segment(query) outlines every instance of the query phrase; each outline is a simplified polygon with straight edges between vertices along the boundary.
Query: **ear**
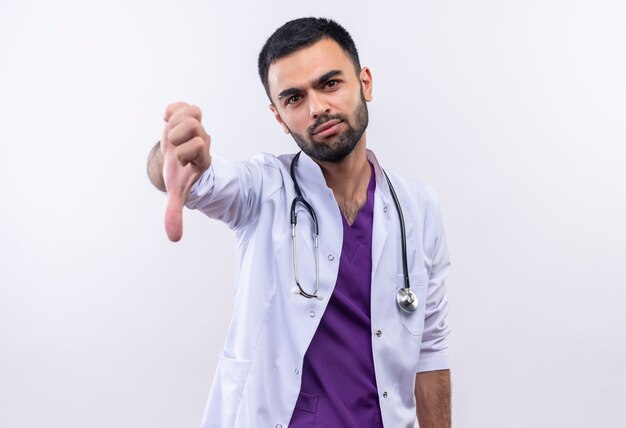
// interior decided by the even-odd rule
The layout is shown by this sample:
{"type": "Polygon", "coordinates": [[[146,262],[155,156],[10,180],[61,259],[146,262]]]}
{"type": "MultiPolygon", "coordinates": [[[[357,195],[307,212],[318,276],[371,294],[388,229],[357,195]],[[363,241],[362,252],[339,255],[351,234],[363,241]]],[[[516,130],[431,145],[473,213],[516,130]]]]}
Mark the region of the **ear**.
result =
{"type": "Polygon", "coordinates": [[[365,100],[369,102],[373,100],[373,86],[371,70],[367,67],[363,67],[359,75],[365,100]]]}
{"type": "Polygon", "coordinates": [[[281,117],[280,114],[277,109],[273,104],[270,104],[269,107],[278,123],[281,125],[285,133],[287,134],[291,133],[287,127],[281,117]]]}

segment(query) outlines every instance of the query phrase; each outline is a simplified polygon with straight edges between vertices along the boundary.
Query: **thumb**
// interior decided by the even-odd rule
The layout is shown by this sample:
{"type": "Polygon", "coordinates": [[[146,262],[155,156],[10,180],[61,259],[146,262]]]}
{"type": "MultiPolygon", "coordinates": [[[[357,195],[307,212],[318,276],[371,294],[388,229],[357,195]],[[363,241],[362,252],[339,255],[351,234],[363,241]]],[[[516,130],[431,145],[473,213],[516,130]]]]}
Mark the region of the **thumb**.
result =
{"type": "Polygon", "coordinates": [[[170,189],[167,194],[167,204],[165,212],[165,220],[164,218],[166,233],[171,242],[178,242],[182,237],[183,226],[182,225],[182,221],[184,202],[187,198],[176,189],[170,189]]]}

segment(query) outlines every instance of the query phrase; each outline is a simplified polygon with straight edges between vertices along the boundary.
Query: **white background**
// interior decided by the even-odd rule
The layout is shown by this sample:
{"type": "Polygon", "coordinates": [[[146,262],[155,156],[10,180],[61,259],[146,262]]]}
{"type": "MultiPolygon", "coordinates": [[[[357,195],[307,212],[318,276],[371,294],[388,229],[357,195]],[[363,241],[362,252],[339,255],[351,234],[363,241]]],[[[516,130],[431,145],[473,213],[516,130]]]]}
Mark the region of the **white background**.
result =
{"type": "Polygon", "coordinates": [[[227,228],[194,212],[185,213],[185,235],[178,245],[167,241],[161,222],[166,199],[147,183],[145,157],[161,133],[164,107],[181,99],[201,106],[215,152],[232,159],[245,159],[259,152],[293,152],[297,148],[274,121],[256,72],[257,53],[273,30],[289,19],[309,15],[333,17],[353,34],[364,65],[370,66],[375,80],[368,141],[385,167],[431,184],[439,194],[453,267],[448,279],[455,427],[626,427],[623,409],[626,398],[626,226],[626,78],[626,7],[624,1],[532,0],[317,2],[110,1],[1,1],[0,11],[0,427],[12,428],[198,427],[231,312],[234,270],[234,240],[227,228]]]}

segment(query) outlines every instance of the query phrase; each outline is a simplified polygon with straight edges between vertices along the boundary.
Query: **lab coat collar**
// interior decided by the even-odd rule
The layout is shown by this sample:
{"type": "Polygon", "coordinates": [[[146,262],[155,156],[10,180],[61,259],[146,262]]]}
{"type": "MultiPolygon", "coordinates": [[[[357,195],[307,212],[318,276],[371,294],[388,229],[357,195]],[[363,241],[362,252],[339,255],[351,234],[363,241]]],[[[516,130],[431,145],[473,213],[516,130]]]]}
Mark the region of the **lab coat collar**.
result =
{"type": "MultiPolygon", "coordinates": [[[[321,192],[325,193],[332,190],[327,185],[320,166],[311,158],[303,152],[301,152],[296,169],[296,173],[299,183],[306,181],[301,177],[307,177],[306,182],[311,184],[307,186],[306,191],[318,194],[321,192]]],[[[382,169],[374,153],[370,150],[366,148],[366,156],[369,162],[373,165],[375,174],[377,194],[379,192],[386,207],[392,201],[389,187],[382,169]]]]}
{"type": "Polygon", "coordinates": [[[301,151],[295,170],[296,178],[305,198],[307,198],[307,193],[313,194],[318,196],[333,191],[327,185],[321,169],[319,165],[305,153],[301,151]]]}
{"type": "Polygon", "coordinates": [[[383,171],[375,155],[371,150],[367,149],[366,154],[368,161],[370,161],[374,168],[376,180],[376,189],[380,191],[382,197],[386,204],[390,201],[391,196],[388,184],[383,171]]]}

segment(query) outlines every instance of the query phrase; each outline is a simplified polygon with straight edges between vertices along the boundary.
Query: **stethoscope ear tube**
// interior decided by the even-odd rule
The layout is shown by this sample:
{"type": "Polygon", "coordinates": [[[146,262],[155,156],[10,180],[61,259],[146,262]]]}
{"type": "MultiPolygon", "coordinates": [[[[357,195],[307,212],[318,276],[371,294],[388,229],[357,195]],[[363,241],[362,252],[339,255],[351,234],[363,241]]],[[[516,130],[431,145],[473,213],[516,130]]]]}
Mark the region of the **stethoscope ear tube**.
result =
{"type": "MultiPolygon", "coordinates": [[[[298,152],[294,157],[291,162],[290,167],[290,173],[293,183],[296,194],[298,197],[303,198],[302,193],[295,177],[295,166],[300,156],[301,152],[298,152]]],[[[292,202],[292,210],[293,212],[294,205],[292,202]]]]}

